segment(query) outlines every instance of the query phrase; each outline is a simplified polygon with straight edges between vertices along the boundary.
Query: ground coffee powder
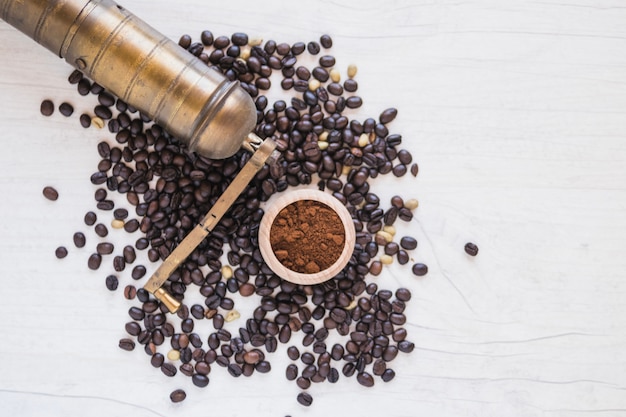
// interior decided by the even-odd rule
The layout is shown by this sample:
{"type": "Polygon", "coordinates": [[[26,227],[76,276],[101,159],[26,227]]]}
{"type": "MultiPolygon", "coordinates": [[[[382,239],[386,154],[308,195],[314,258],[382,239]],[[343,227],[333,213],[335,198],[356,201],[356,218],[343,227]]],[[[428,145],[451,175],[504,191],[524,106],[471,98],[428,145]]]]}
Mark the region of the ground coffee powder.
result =
{"type": "Polygon", "coordinates": [[[279,261],[286,267],[296,272],[309,274],[319,272],[328,268],[334,264],[341,255],[345,242],[345,232],[342,222],[337,213],[325,204],[311,200],[299,200],[282,209],[278,214],[270,229],[270,244],[279,261]]]}

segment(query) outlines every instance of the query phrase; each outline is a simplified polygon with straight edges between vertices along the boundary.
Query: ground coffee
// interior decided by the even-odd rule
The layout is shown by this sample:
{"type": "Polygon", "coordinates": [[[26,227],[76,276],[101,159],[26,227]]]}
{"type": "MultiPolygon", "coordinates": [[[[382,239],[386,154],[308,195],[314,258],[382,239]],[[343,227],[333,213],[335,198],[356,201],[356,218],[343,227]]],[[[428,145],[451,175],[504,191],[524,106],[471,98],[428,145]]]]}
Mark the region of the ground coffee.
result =
{"type": "Polygon", "coordinates": [[[319,272],[328,268],[334,264],[341,255],[345,242],[345,232],[342,222],[337,213],[325,204],[311,200],[299,200],[280,210],[270,229],[270,244],[279,261],[286,267],[296,272],[310,274],[319,272]]]}

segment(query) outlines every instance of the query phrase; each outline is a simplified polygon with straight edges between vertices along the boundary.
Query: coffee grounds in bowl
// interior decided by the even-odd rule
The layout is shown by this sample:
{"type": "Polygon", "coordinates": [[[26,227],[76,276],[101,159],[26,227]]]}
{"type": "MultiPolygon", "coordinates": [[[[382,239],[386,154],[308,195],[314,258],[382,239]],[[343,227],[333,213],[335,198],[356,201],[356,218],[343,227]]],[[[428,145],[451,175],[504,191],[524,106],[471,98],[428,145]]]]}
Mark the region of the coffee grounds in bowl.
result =
{"type": "Polygon", "coordinates": [[[345,233],[343,224],[337,213],[325,204],[311,200],[299,200],[285,207],[279,212],[270,229],[270,243],[276,257],[285,267],[296,272],[310,274],[322,271],[333,265],[341,255],[345,242],[345,233]]]}

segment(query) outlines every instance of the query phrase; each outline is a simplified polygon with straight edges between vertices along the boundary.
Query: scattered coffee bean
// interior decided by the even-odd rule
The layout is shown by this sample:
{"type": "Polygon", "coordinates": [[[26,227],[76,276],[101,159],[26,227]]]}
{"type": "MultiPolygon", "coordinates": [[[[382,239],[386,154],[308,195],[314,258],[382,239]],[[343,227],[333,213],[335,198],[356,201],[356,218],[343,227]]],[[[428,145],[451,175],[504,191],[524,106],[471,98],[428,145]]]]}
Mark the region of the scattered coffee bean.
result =
{"type": "Polygon", "coordinates": [[[50,100],[46,99],[41,102],[40,109],[41,114],[45,116],[51,116],[54,112],[54,103],[50,100]]]}
{"type": "Polygon", "coordinates": [[[412,237],[408,236],[406,236],[401,238],[400,245],[403,249],[410,250],[412,250],[416,248],[418,243],[416,239],[412,237]]]}
{"type": "Polygon", "coordinates": [[[89,258],[88,261],[88,265],[89,269],[93,270],[97,270],[100,267],[102,259],[101,255],[97,253],[93,253],[89,258]]]}
{"type": "Polygon", "coordinates": [[[119,282],[118,278],[114,275],[110,275],[106,277],[105,282],[106,287],[111,291],[115,291],[118,288],[119,282]]]}
{"type": "Polygon", "coordinates": [[[186,398],[186,393],[184,390],[180,389],[176,389],[170,393],[170,399],[172,403],[178,403],[184,401],[186,398]]]}
{"type": "Polygon", "coordinates": [[[92,226],[97,220],[97,216],[94,212],[90,211],[86,213],[84,217],[84,223],[89,226],[92,226]]]}
{"type": "Polygon", "coordinates": [[[306,407],[311,406],[313,399],[311,395],[306,392],[303,392],[297,395],[297,402],[306,407]]]}
{"type": "Polygon", "coordinates": [[[62,259],[66,257],[68,253],[67,249],[63,246],[58,246],[55,251],[55,255],[58,259],[62,259]]]}
{"type": "Polygon", "coordinates": [[[465,252],[471,256],[476,256],[478,253],[478,246],[473,243],[469,242],[464,247],[465,252]]]}
{"type": "Polygon", "coordinates": [[[47,186],[43,188],[43,194],[45,198],[51,201],[55,201],[57,200],[59,196],[58,192],[54,187],[50,186],[47,186]]]}
{"type": "Polygon", "coordinates": [[[64,116],[68,117],[72,115],[74,111],[74,109],[72,105],[66,102],[64,102],[59,105],[59,112],[64,116]]]}
{"type": "Polygon", "coordinates": [[[412,271],[414,275],[419,276],[423,276],[427,274],[428,270],[428,266],[422,263],[415,263],[412,267],[412,271]]]}
{"type": "Polygon", "coordinates": [[[135,298],[136,294],[136,290],[135,286],[131,285],[127,285],[124,289],[124,298],[126,298],[128,300],[132,300],[135,298]]]}
{"type": "Polygon", "coordinates": [[[100,237],[106,237],[108,234],[108,228],[103,224],[100,223],[95,226],[95,230],[96,234],[100,237]]]}
{"type": "Polygon", "coordinates": [[[119,346],[122,350],[130,351],[134,350],[135,346],[135,342],[131,339],[127,338],[120,339],[119,346]]]}

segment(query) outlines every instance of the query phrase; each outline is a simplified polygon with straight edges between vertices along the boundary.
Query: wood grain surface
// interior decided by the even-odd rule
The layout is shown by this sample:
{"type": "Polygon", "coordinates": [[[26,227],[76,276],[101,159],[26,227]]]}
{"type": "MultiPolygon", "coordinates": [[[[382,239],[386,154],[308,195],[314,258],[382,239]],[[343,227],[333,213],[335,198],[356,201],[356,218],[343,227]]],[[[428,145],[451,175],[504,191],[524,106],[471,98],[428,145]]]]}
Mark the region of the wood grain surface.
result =
{"type": "MultiPolygon", "coordinates": [[[[413,235],[420,241],[412,260],[429,265],[427,276],[413,277],[409,265],[390,264],[374,281],[382,288],[408,287],[414,294],[407,307],[409,339],[417,346],[412,354],[400,354],[392,364],[396,379],[364,389],[353,377],[312,386],[313,406],[306,408],[296,403],[297,386],[285,379],[286,346],[271,355],[272,373],[236,379],[215,365],[208,388],[198,389],[185,377],[168,378],[152,366],[141,348],[129,353],[118,348],[132,303],[122,297],[121,288],[132,281],[126,270],[116,293],[106,290],[103,278],[112,271],[109,259],[97,273],[86,268],[87,258],[99,240],[81,219],[95,205],[90,178],[99,160],[95,144],[111,136],[103,130],[80,128],[78,114],[92,109],[94,100],[80,97],[66,81],[71,67],[0,20],[0,266],[0,416],[262,416],[621,417],[626,415],[626,9],[622,0],[582,0],[552,1],[511,0],[269,1],[208,2],[197,0],[127,0],[123,5],[175,40],[185,32],[197,39],[204,28],[225,36],[240,30],[267,39],[290,42],[316,40],[326,32],[335,39],[332,51],[343,74],[350,63],[358,64],[357,79],[364,106],[350,116],[362,120],[395,105],[400,110],[391,130],[403,134],[403,146],[411,151],[421,170],[417,178],[377,178],[371,187],[386,203],[395,193],[421,201],[412,221],[401,225],[398,236],[413,235]],[[38,106],[43,98],[72,102],[77,112],[71,117],[41,117],[38,106]],[[86,232],[88,245],[80,250],[71,245],[74,231],[86,232]],[[171,404],[168,393],[181,387],[189,394],[183,403],[171,404]],[[47,184],[59,189],[57,202],[44,200],[41,191],[47,184]],[[477,258],[469,257],[462,249],[471,240],[481,248],[477,258]],[[69,247],[69,256],[60,262],[53,254],[59,244],[69,247]]],[[[234,298],[242,319],[227,324],[235,332],[250,315],[259,300],[234,298]]],[[[109,238],[119,250],[139,237],[111,231],[109,238]]],[[[207,320],[197,324],[196,332],[207,336],[211,327],[207,320]]]]}

